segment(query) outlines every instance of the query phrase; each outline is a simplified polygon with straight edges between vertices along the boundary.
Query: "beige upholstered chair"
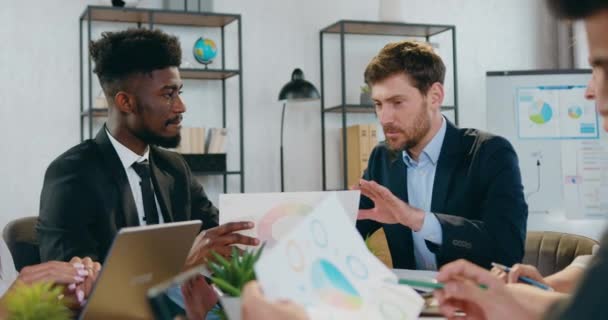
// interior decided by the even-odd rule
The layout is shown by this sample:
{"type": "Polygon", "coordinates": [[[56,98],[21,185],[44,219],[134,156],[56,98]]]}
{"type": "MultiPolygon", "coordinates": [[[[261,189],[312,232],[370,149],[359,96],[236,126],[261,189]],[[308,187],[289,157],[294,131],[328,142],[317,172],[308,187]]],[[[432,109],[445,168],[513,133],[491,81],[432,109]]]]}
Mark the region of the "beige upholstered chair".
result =
{"type": "Polygon", "coordinates": [[[577,256],[591,254],[594,245],[599,245],[598,241],[583,236],[565,233],[542,231],[530,231],[527,234],[523,263],[536,266],[542,275],[545,276],[552,274],[561,270],[568,266],[577,256]]]}
{"type": "Polygon", "coordinates": [[[15,264],[15,268],[19,271],[24,267],[30,265],[39,264],[40,262],[39,245],[37,240],[35,227],[37,222],[38,217],[34,216],[16,219],[6,225],[3,231],[3,238],[9,248],[15,264]]]}

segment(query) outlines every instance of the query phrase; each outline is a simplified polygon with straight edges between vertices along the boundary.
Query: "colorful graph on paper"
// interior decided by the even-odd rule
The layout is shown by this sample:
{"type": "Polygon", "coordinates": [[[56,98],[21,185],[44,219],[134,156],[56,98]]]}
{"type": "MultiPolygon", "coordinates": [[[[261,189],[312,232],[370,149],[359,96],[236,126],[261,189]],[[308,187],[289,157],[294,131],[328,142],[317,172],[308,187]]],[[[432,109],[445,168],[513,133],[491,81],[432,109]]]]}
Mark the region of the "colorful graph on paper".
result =
{"type": "Polygon", "coordinates": [[[225,194],[220,196],[219,210],[220,214],[220,224],[237,221],[254,221],[255,228],[242,234],[255,237],[266,243],[267,248],[273,247],[279,239],[289,232],[305,218],[318,204],[331,195],[335,195],[348,213],[349,220],[351,225],[355,225],[360,195],[360,191],[334,191],[330,192],[301,192],[279,193],[225,194]]]}
{"type": "Polygon", "coordinates": [[[374,256],[369,252],[362,238],[349,220],[348,216],[335,196],[330,196],[312,210],[293,230],[278,241],[275,246],[267,251],[256,264],[256,275],[266,295],[271,299],[290,299],[306,306],[312,319],[416,319],[423,305],[423,301],[418,294],[409,287],[396,284],[396,276],[374,256]]]}

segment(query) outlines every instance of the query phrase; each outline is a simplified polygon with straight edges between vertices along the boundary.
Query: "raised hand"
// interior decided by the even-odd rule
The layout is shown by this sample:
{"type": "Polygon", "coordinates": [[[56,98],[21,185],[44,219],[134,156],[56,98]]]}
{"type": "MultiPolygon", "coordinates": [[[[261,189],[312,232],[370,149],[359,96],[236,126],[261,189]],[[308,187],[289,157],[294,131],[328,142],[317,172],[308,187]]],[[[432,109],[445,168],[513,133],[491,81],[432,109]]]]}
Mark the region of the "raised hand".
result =
{"type": "Polygon", "coordinates": [[[422,227],[425,215],[424,211],[412,207],[393,194],[389,189],[373,181],[369,181],[361,179],[359,186],[354,188],[361,191],[362,194],[374,202],[374,208],[370,209],[360,209],[358,215],[357,219],[361,220],[366,219],[370,219],[381,223],[392,224],[401,224],[409,227],[415,231],[419,231],[422,227]]]}
{"type": "Polygon", "coordinates": [[[207,263],[212,257],[211,252],[213,251],[224,257],[230,257],[232,246],[238,244],[254,246],[260,243],[258,239],[243,235],[235,232],[252,229],[254,226],[253,222],[230,222],[202,232],[197,236],[193,244],[186,260],[185,267],[187,269],[203,263],[207,263]]]}

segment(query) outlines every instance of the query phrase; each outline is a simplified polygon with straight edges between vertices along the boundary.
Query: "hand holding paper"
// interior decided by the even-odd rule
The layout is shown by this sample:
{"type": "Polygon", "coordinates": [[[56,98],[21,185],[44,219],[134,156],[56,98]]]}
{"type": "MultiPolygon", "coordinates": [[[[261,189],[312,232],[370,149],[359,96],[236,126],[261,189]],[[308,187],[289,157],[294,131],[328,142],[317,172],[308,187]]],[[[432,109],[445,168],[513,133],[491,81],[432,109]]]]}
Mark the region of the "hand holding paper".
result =
{"type": "Polygon", "coordinates": [[[379,319],[414,318],[418,316],[424,303],[422,298],[408,286],[398,285],[396,276],[368,251],[360,235],[349,221],[344,209],[333,195],[320,204],[288,234],[262,256],[255,267],[258,280],[269,299],[284,299],[291,300],[306,307],[312,319],[379,319]]]}

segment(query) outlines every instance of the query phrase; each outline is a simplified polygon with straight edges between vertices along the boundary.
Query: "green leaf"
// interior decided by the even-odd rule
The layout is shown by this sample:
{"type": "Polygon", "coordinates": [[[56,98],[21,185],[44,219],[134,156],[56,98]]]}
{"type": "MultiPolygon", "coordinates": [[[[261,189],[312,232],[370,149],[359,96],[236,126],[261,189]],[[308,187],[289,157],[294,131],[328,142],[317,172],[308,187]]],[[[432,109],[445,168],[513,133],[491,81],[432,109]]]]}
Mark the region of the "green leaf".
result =
{"type": "Polygon", "coordinates": [[[240,291],[240,290],[231,285],[231,284],[220,278],[215,277],[211,277],[211,279],[215,285],[217,285],[220,289],[226,293],[236,297],[239,297],[241,292],[240,291]]]}
{"type": "Polygon", "coordinates": [[[210,268],[213,273],[213,279],[219,279],[219,281],[214,281],[215,284],[226,293],[230,295],[237,296],[247,282],[256,279],[254,267],[261,255],[264,245],[262,245],[258,250],[248,250],[243,252],[242,255],[238,249],[234,247],[231,250],[231,255],[229,260],[214,253],[216,260],[215,262],[210,263],[210,268]],[[230,285],[229,289],[226,284],[230,285]]]}
{"type": "Polygon", "coordinates": [[[225,268],[230,266],[230,262],[229,262],[223,257],[214,251],[212,251],[212,254],[216,260],[217,261],[225,268]]]}

